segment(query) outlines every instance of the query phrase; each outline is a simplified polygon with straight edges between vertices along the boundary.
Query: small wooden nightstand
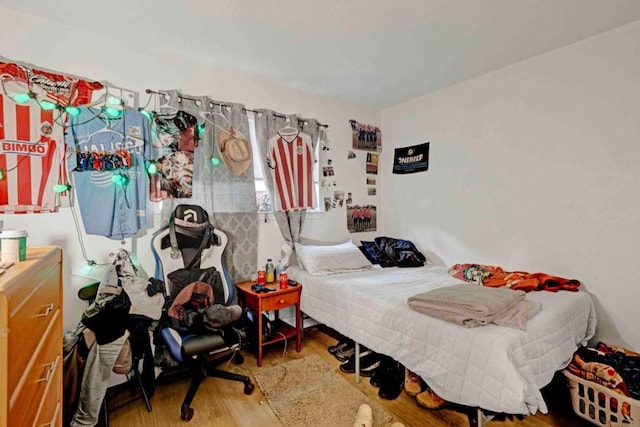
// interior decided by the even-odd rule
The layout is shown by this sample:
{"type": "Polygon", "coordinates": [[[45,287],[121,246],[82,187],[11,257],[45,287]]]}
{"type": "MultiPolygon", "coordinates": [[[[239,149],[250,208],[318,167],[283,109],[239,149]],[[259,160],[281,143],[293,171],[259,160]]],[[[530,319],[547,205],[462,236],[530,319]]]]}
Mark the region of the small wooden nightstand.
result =
{"type": "Polygon", "coordinates": [[[258,350],[257,361],[258,367],[262,366],[263,347],[277,342],[296,337],[296,351],[300,353],[301,347],[301,319],[300,298],[302,285],[300,284],[283,289],[278,289],[278,283],[272,283],[265,286],[276,288],[276,291],[264,293],[256,293],[250,288],[255,282],[251,281],[247,281],[236,284],[239,294],[239,302],[244,307],[248,307],[256,313],[257,321],[257,328],[258,350]],[[275,310],[275,320],[273,323],[273,331],[271,339],[265,342],[262,341],[262,312],[275,310]],[[279,309],[295,305],[296,327],[292,327],[279,319],[279,309]]]}

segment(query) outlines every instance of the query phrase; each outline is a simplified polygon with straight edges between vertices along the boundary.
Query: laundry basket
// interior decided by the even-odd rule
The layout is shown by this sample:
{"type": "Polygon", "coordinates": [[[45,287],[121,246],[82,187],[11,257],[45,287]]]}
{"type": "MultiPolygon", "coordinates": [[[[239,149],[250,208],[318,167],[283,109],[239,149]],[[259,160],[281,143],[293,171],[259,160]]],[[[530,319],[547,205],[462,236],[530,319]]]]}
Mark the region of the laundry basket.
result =
{"type": "Polygon", "coordinates": [[[640,426],[640,401],[618,393],[600,384],[579,377],[564,369],[563,373],[568,380],[571,396],[572,405],[576,414],[596,425],[604,427],[621,427],[640,426]]]}

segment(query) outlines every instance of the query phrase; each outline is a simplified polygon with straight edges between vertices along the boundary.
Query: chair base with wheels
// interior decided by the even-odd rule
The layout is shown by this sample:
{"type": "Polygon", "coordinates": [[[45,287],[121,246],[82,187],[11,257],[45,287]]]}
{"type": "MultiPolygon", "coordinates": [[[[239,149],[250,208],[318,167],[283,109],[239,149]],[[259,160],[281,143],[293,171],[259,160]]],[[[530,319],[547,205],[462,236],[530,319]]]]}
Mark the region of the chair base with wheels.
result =
{"type": "MultiPolygon", "coordinates": [[[[240,352],[240,343],[229,346],[220,335],[212,334],[180,335],[176,330],[169,328],[163,328],[160,333],[171,357],[178,362],[183,362],[189,365],[192,379],[187,392],[181,405],[181,419],[188,422],[193,417],[194,411],[191,404],[202,381],[207,377],[215,377],[244,383],[244,394],[249,395],[253,393],[255,387],[251,380],[248,376],[217,369],[215,365],[231,359],[237,365],[244,363],[244,358],[240,352]]],[[[242,333],[229,327],[224,333],[242,333]]]]}

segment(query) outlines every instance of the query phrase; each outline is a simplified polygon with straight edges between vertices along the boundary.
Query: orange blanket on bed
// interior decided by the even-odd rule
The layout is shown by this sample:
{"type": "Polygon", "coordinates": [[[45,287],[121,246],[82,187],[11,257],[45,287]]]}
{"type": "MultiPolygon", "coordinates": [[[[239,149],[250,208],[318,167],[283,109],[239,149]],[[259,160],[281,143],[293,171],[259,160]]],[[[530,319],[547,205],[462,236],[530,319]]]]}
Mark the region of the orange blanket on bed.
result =
{"type": "Polygon", "coordinates": [[[543,290],[555,292],[559,290],[577,291],[580,285],[580,281],[573,279],[568,279],[551,275],[544,273],[531,273],[520,271],[507,272],[498,266],[492,266],[477,264],[455,264],[448,270],[452,276],[462,280],[479,284],[489,287],[506,287],[514,289],[522,290],[526,292],[543,290]]]}

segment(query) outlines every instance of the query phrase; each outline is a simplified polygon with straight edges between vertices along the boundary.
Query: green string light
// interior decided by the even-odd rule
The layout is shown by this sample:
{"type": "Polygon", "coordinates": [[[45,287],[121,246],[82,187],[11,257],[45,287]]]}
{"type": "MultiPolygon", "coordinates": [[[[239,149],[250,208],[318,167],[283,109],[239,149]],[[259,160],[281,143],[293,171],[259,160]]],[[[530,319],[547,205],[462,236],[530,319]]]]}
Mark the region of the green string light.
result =
{"type": "Polygon", "coordinates": [[[107,102],[108,104],[115,105],[121,105],[124,103],[120,99],[114,96],[109,96],[107,102]]]}
{"type": "Polygon", "coordinates": [[[214,166],[217,166],[220,162],[220,160],[216,157],[212,157],[211,156],[210,161],[214,166]]]}
{"type": "Polygon", "coordinates": [[[108,107],[104,109],[104,111],[108,116],[115,117],[119,117],[122,112],[121,110],[115,108],[109,107],[108,107]]]}
{"type": "Polygon", "coordinates": [[[74,116],[78,116],[80,113],[80,109],[76,107],[71,106],[67,106],[66,108],[65,106],[65,110],[69,115],[74,116]]]}
{"type": "Polygon", "coordinates": [[[44,110],[52,110],[56,108],[56,104],[53,103],[45,100],[46,101],[42,101],[39,103],[41,108],[44,110]]]}
{"type": "Polygon", "coordinates": [[[199,135],[202,135],[205,131],[205,127],[204,123],[197,125],[197,131],[199,135]]]}
{"type": "Polygon", "coordinates": [[[54,192],[57,194],[67,191],[68,191],[71,189],[71,185],[67,184],[58,184],[54,186],[54,192]]]}
{"type": "Polygon", "coordinates": [[[152,121],[152,117],[151,113],[145,110],[140,110],[141,114],[146,117],[149,121],[150,122],[152,121]]]}
{"type": "Polygon", "coordinates": [[[29,101],[32,97],[33,96],[29,93],[21,93],[13,96],[13,98],[17,103],[22,104],[29,102],[29,101]]]}
{"type": "Polygon", "coordinates": [[[123,186],[127,184],[129,180],[130,179],[126,176],[121,174],[114,174],[112,177],[112,182],[113,182],[118,185],[123,186]]]}
{"type": "Polygon", "coordinates": [[[153,162],[149,162],[149,163],[147,166],[147,173],[150,175],[155,175],[157,172],[157,168],[155,163],[153,162]]]}
{"type": "Polygon", "coordinates": [[[4,171],[1,167],[0,169],[0,181],[4,179],[5,177],[4,171]]]}

